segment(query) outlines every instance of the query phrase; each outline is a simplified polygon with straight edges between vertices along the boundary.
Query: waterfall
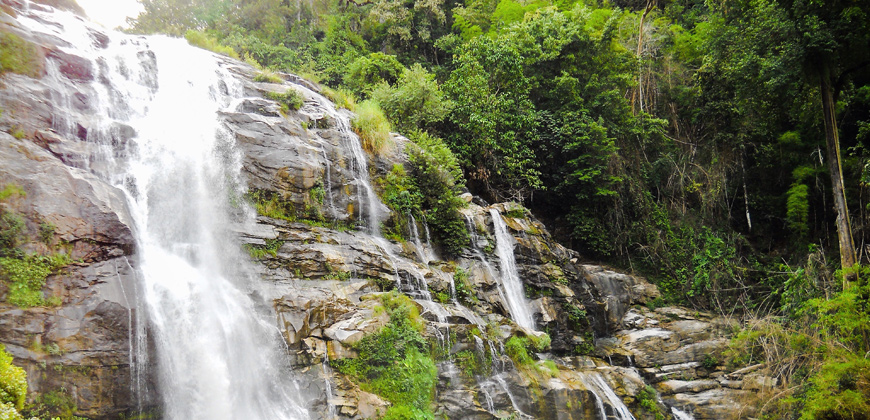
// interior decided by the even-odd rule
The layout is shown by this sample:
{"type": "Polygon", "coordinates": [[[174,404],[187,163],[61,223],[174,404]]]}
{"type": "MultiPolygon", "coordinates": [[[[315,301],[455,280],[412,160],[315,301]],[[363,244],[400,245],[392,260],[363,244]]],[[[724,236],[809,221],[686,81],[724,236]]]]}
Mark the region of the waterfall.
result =
{"type": "Polygon", "coordinates": [[[167,419],[198,418],[299,419],[308,417],[293,394],[296,384],[286,380],[287,360],[282,355],[281,338],[274,325],[260,317],[238,280],[251,281],[253,274],[247,270],[240,248],[227,228],[232,221],[228,198],[239,185],[240,161],[231,137],[222,127],[217,116],[220,105],[219,82],[232,82],[211,53],[189,47],[182,39],[150,38],[149,45],[157,59],[159,89],[148,107],[149,112],[130,124],[140,133],[135,140],[141,154],[131,164],[127,185],[132,209],[137,228],[146,298],[155,334],[161,388],[167,419]]]}
{"type": "MultiPolygon", "coordinates": [[[[360,221],[365,225],[367,233],[376,236],[380,236],[380,224],[383,219],[383,215],[387,210],[385,205],[381,203],[372,185],[369,173],[367,158],[360,139],[352,130],[349,111],[336,109],[333,103],[321,95],[300,84],[297,88],[308,93],[308,97],[316,101],[318,112],[323,112],[329,119],[335,123],[335,128],[341,135],[344,149],[351,153],[350,165],[350,171],[353,177],[353,183],[356,187],[356,200],[358,204],[357,209],[360,221]]],[[[329,159],[326,159],[326,171],[330,170],[329,159]]],[[[328,181],[331,185],[331,177],[328,181]]]]}
{"type": "MultiPolygon", "coordinates": [[[[241,92],[238,84],[212,53],[191,47],[183,40],[164,37],[135,37],[108,31],[108,47],[95,46],[88,33],[105,31],[70,14],[49,10],[32,12],[37,18],[22,17],[19,21],[31,30],[61,37],[73,45],[60,49],[89,60],[97,77],[74,84],[59,76],[57,67],[49,66],[46,82],[51,84],[53,98],[88,87],[96,112],[89,116],[87,141],[118,148],[110,128],[121,124],[132,127],[131,146],[122,153],[105,153],[106,169],[102,174],[126,192],[137,243],[140,302],[149,319],[149,337],[155,350],[156,371],[165,419],[305,419],[310,417],[300,401],[282,339],[269,314],[261,313],[246,292],[248,284],[257,280],[229,227],[233,223],[252,223],[253,212],[231,207],[229,197],[241,195],[240,158],[231,135],[223,128],[217,113],[232,101],[228,93],[241,92]],[[41,22],[59,22],[52,26],[41,22]]],[[[55,102],[57,113],[73,115],[68,98],[55,102]]]]}
{"type": "Polygon", "coordinates": [[[411,237],[411,239],[414,244],[416,253],[418,258],[423,264],[427,264],[435,258],[430,257],[429,253],[427,248],[424,248],[421,240],[417,226],[416,220],[413,215],[408,212],[409,219],[408,226],[411,237]]]}
{"type": "Polygon", "coordinates": [[[535,325],[523,292],[523,286],[519,276],[513,251],[514,239],[508,232],[507,227],[499,212],[495,209],[489,209],[493,220],[496,242],[496,253],[499,259],[501,279],[499,287],[503,292],[511,316],[519,326],[531,330],[535,330],[535,325]]]}
{"type": "Polygon", "coordinates": [[[675,407],[671,407],[671,411],[673,415],[676,420],[694,420],[694,417],[690,414],[679,409],[675,407]]]}
{"type": "Polygon", "coordinates": [[[622,401],[599,373],[595,372],[580,372],[581,376],[581,381],[586,389],[593,394],[601,420],[608,420],[608,416],[605,404],[611,408],[612,412],[612,416],[619,420],[636,420],[622,401]]]}

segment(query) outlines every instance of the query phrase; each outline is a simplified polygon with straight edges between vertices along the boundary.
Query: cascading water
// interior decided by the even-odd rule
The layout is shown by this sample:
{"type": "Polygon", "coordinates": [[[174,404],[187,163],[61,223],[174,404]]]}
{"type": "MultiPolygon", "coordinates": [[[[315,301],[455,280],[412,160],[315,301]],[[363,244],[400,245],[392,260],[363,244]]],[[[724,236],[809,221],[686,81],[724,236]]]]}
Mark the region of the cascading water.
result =
{"type": "Polygon", "coordinates": [[[282,357],[281,338],[274,326],[259,317],[253,303],[234,280],[251,281],[238,246],[227,228],[231,222],[230,196],[239,185],[240,163],[230,135],[221,126],[217,116],[222,101],[228,104],[229,98],[221,98],[219,83],[233,84],[227,73],[219,68],[212,54],[188,46],[183,40],[152,38],[147,41],[157,60],[159,88],[143,116],[129,123],[140,133],[135,140],[140,152],[128,175],[130,201],[137,227],[146,299],[155,333],[160,380],[167,419],[200,418],[299,419],[308,417],[294,397],[295,383],[285,380],[286,357],[282,357]]]}
{"type": "Polygon", "coordinates": [[[671,407],[671,411],[673,415],[676,420],[694,420],[694,417],[690,414],[675,407],[671,407]]]}
{"type": "Polygon", "coordinates": [[[611,408],[613,417],[619,420],[636,420],[629,410],[622,401],[599,373],[595,372],[581,372],[581,381],[587,390],[593,394],[601,420],[608,420],[607,410],[605,404],[611,408]]]}
{"type": "MultiPolygon", "coordinates": [[[[122,124],[133,128],[134,154],[106,166],[120,172],[104,174],[126,192],[138,245],[140,293],[150,320],[150,337],[156,350],[156,367],[165,419],[302,419],[310,417],[298,398],[279,331],[261,315],[245,290],[246,284],[255,280],[235,238],[228,229],[231,224],[250,222],[252,213],[231,207],[229,197],[240,195],[240,159],[230,135],[223,128],[216,113],[232,99],[227,94],[236,83],[213,54],[191,47],[183,40],[160,37],[132,37],[118,33],[108,33],[108,47],[96,46],[88,33],[103,31],[70,14],[50,10],[34,12],[36,19],[21,17],[18,21],[33,31],[56,35],[78,47],[64,48],[65,52],[86,58],[100,75],[89,83],[95,105],[87,140],[114,148],[110,131],[101,128],[122,124]],[[38,13],[50,13],[51,17],[39,18],[38,13]]],[[[76,89],[50,66],[48,79],[54,95],[63,96],[76,89]]],[[[102,157],[110,161],[116,156],[110,152],[102,157]]],[[[57,108],[70,101],[59,100],[57,108]]]]}
{"type": "Polygon", "coordinates": [[[500,213],[495,209],[489,209],[493,220],[496,242],[496,252],[499,258],[501,281],[499,286],[502,291],[511,316],[518,325],[529,330],[534,330],[535,326],[531,312],[524,296],[522,283],[519,276],[513,251],[514,239],[508,232],[507,227],[500,213]]]}

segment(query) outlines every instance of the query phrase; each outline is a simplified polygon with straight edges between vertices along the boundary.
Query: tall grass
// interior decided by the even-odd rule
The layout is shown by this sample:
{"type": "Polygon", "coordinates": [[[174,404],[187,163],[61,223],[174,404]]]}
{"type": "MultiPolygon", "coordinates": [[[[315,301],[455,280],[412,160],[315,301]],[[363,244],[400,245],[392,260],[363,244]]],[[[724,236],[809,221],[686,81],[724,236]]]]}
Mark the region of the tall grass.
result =
{"type": "Polygon", "coordinates": [[[373,101],[367,100],[357,105],[356,110],[357,115],[351,122],[353,130],[359,135],[362,140],[363,146],[368,151],[376,154],[381,152],[390,142],[390,134],[392,127],[386,116],[378,104],[373,101]]]}
{"type": "Polygon", "coordinates": [[[335,103],[338,108],[344,108],[353,112],[356,108],[356,100],[352,92],[343,88],[334,89],[324,86],[321,93],[326,97],[335,103]]]}
{"type": "Polygon", "coordinates": [[[192,30],[188,30],[185,35],[185,39],[192,45],[223,55],[236,59],[241,59],[237,52],[230,47],[222,45],[215,39],[203,32],[192,30]]]}

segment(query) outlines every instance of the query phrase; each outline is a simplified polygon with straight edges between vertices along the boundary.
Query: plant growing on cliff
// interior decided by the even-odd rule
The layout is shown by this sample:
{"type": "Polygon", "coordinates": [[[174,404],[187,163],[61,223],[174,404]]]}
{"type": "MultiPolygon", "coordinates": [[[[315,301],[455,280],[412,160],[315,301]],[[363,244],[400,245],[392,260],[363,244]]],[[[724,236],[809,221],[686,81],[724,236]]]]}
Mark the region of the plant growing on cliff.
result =
{"type": "Polygon", "coordinates": [[[548,334],[543,334],[539,336],[532,335],[524,336],[512,336],[504,343],[505,351],[507,354],[518,367],[526,367],[531,366],[534,362],[534,358],[528,353],[533,352],[542,352],[547,350],[550,346],[551,340],[548,334]]]}
{"type": "Polygon", "coordinates": [[[440,139],[420,131],[415,131],[409,135],[415,143],[408,145],[407,151],[411,162],[414,167],[413,175],[417,186],[423,195],[422,206],[436,242],[440,243],[446,255],[457,255],[470,244],[470,236],[463,216],[458,210],[467,204],[457,196],[463,185],[464,180],[456,158],[440,139]]]}
{"type": "Polygon", "coordinates": [[[357,105],[356,110],[356,116],[352,119],[351,124],[353,131],[357,133],[360,137],[363,147],[370,152],[376,154],[380,153],[390,142],[390,134],[392,126],[377,102],[367,100],[357,105]]]}
{"type": "Polygon", "coordinates": [[[11,33],[0,31],[0,74],[8,72],[16,73],[36,78],[40,76],[39,56],[36,47],[32,44],[11,33]]]}
{"type": "Polygon", "coordinates": [[[303,106],[303,98],[295,89],[289,88],[286,92],[282,93],[272,92],[267,92],[265,96],[279,103],[285,115],[290,110],[297,110],[303,106]]]}
{"type": "Polygon", "coordinates": [[[291,222],[296,221],[296,216],[293,204],[287,201],[283,200],[276,194],[260,190],[253,190],[247,193],[247,197],[259,215],[291,222]]]}
{"type": "Polygon", "coordinates": [[[46,277],[54,271],[70,263],[70,258],[64,253],[51,256],[27,255],[22,258],[16,258],[6,257],[0,258],[0,276],[9,284],[8,302],[23,308],[45,305],[45,300],[41,289],[45,285],[46,277]]]}
{"type": "Polygon", "coordinates": [[[382,190],[381,197],[384,202],[392,211],[390,218],[385,224],[386,231],[385,235],[393,235],[405,239],[409,239],[410,235],[408,228],[410,221],[410,216],[420,217],[422,213],[421,205],[423,196],[418,189],[414,181],[407,173],[401,164],[395,164],[391,171],[377,181],[382,190]]]}
{"type": "Polygon", "coordinates": [[[657,401],[657,394],[655,390],[652,386],[648,385],[639,392],[636,397],[641,408],[647,413],[654,416],[655,420],[665,420],[666,418],[659,408],[657,401]]]}
{"type": "Polygon", "coordinates": [[[268,69],[263,69],[252,78],[254,82],[264,83],[281,84],[285,81],[280,75],[273,71],[268,69]]]}
{"type": "Polygon", "coordinates": [[[5,349],[3,345],[0,345],[0,418],[5,419],[20,419],[21,415],[17,412],[23,409],[27,392],[26,372],[23,369],[12,364],[13,358],[5,349]]]}
{"type": "Polygon", "coordinates": [[[322,94],[333,102],[337,108],[343,108],[354,112],[356,108],[356,99],[353,93],[346,89],[340,88],[334,89],[324,86],[321,92],[322,94]]]}
{"type": "Polygon", "coordinates": [[[375,333],[366,336],[352,347],[360,355],[354,359],[333,360],[332,364],[342,373],[352,377],[364,390],[380,395],[393,404],[384,417],[398,419],[404,418],[427,419],[433,418],[430,406],[434,396],[437,374],[434,361],[428,351],[428,344],[421,334],[424,326],[414,303],[406,296],[394,291],[381,296],[381,304],[376,311],[386,311],[391,322],[375,333]]]}
{"type": "Polygon", "coordinates": [[[255,244],[245,244],[244,247],[252,258],[257,260],[269,257],[276,257],[278,249],[284,244],[284,240],[277,239],[267,239],[263,245],[255,244]]]}

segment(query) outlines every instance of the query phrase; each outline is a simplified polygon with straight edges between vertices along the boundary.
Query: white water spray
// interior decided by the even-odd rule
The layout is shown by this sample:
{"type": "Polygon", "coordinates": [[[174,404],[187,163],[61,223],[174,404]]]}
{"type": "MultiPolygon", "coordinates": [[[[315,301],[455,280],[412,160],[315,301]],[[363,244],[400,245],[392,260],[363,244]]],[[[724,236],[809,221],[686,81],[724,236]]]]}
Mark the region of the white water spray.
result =
{"type": "Polygon", "coordinates": [[[282,356],[281,339],[275,327],[258,315],[253,303],[238,283],[251,280],[238,245],[227,228],[230,222],[229,196],[238,195],[240,160],[229,134],[221,126],[216,114],[229,99],[220,97],[218,82],[232,82],[227,73],[218,67],[214,55],[188,47],[184,41],[165,38],[150,38],[148,44],[157,57],[159,89],[142,118],[130,123],[140,133],[136,141],[141,154],[131,164],[128,180],[131,206],[139,235],[142,274],[157,347],[161,389],[168,419],[208,418],[215,419],[306,419],[307,414],[295,397],[295,383],[286,379],[286,357],[282,356]]]}

